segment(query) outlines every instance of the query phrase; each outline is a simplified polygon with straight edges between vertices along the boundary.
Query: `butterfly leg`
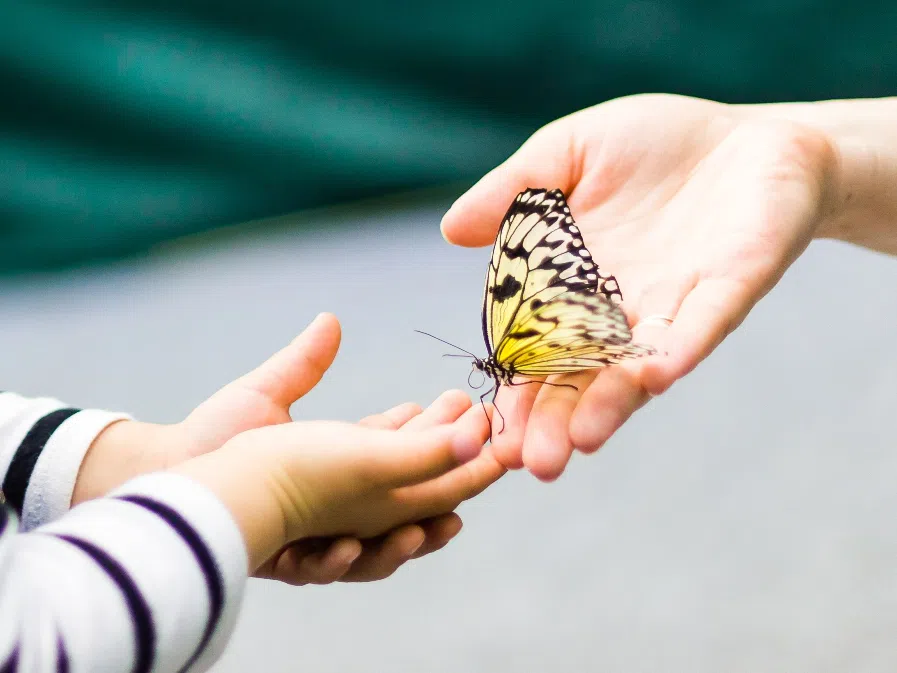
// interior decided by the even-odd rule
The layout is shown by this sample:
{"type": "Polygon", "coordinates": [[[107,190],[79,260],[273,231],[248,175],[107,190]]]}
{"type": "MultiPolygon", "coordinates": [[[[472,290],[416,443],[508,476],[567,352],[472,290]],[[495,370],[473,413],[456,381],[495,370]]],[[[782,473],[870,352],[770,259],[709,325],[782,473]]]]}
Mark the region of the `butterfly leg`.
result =
{"type": "MultiPolygon", "coordinates": [[[[488,394],[493,393],[492,403],[496,413],[498,414],[502,421],[502,428],[498,434],[504,431],[505,424],[505,420],[503,415],[495,403],[496,397],[501,384],[497,384],[491,389],[480,396],[480,401],[485,413],[484,399],[488,394]]],[[[490,428],[490,438],[492,435],[492,425],[487,413],[487,420],[489,420],[490,428]]]]}
{"type": "Polygon", "coordinates": [[[494,395],[493,393],[492,403],[495,410],[499,415],[502,421],[502,427],[498,434],[501,434],[505,428],[506,424],[505,420],[503,415],[499,409],[496,404],[496,400],[499,389],[501,387],[501,383],[497,383],[494,389],[494,395]]]}
{"type": "Polygon", "coordinates": [[[555,387],[564,387],[571,388],[576,391],[578,391],[577,387],[571,384],[562,384],[552,383],[545,381],[543,381],[543,385],[547,385],[555,387]]]}
{"type": "MultiPolygon", "coordinates": [[[[495,403],[496,397],[501,384],[497,384],[492,390],[488,391],[481,396],[480,399],[485,411],[483,400],[485,396],[494,391],[492,402],[496,413],[499,415],[502,421],[502,428],[498,434],[502,433],[505,427],[505,420],[503,415],[495,403]]],[[[558,387],[568,387],[578,391],[577,387],[570,384],[558,384],[535,380],[526,380],[528,381],[516,382],[510,381],[504,385],[517,386],[533,383],[544,383],[542,384],[558,387]]],[[[490,438],[491,436],[491,423],[490,421],[490,438]]]]}
{"type": "Polygon", "coordinates": [[[563,384],[551,383],[546,381],[530,380],[519,382],[512,382],[506,385],[516,386],[525,385],[533,383],[538,383],[555,387],[566,387],[571,388],[578,391],[577,387],[571,384],[563,384]]]}
{"type": "Polygon", "coordinates": [[[484,398],[492,391],[490,390],[483,393],[480,397],[481,406],[483,410],[489,424],[490,431],[489,432],[490,439],[492,435],[492,423],[490,418],[485,408],[484,398]]]}

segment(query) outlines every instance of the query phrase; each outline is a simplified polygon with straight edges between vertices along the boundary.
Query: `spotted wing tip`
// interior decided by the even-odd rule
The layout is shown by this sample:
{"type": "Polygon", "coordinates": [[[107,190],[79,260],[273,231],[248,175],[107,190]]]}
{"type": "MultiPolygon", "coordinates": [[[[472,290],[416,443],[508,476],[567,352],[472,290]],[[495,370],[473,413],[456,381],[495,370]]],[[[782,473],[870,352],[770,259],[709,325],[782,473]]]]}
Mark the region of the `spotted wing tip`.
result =
{"type": "Polygon", "coordinates": [[[517,196],[518,199],[528,196],[533,196],[541,194],[553,196],[563,201],[566,201],[566,197],[563,191],[559,188],[550,189],[545,187],[533,187],[527,186],[517,196]]]}

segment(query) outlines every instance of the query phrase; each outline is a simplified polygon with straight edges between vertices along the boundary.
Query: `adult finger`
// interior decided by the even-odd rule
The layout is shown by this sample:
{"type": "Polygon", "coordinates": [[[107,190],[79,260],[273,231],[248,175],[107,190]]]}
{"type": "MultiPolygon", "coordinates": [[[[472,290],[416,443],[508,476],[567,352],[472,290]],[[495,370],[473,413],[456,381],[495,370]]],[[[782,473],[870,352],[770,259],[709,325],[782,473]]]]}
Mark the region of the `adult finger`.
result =
{"type": "Polygon", "coordinates": [[[583,453],[593,453],[603,446],[606,442],[633,414],[651,399],[644,383],[645,373],[651,363],[664,360],[669,352],[669,328],[659,322],[647,321],[632,327],[632,342],[651,346],[657,351],[656,355],[628,360],[598,371],[598,375],[583,393],[571,418],[570,427],[570,438],[574,446],[583,453]]]}
{"type": "Polygon", "coordinates": [[[664,339],[666,354],[662,357],[654,357],[646,363],[642,375],[642,382],[646,390],[653,395],[659,395],[668,389],[675,381],[689,373],[704,359],[735,329],[740,325],[756,301],[751,288],[737,281],[725,279],[713,279],[700,282],[684,299],[664,339]]]}
{"type": "Polygon", "coordinates": [[[527,425],[530,413],[540,388],[539,381],[519,386],[501,386],[496,397],[492,419],[491,452],[507,469],[519,469],[524,466],[522,450],[527,425]]]}
{"type": "Polygon", "coordinates": [[[568,462],[573,450],[570,434],[570,421],[579,400],[596,376],[594,369],[573,374],[557,377],[553,377],[542,386],[534,402],[526,427],[522,450],[523,463],[534,476],[544,481],[551,481],[559,477],[568,462]]]}

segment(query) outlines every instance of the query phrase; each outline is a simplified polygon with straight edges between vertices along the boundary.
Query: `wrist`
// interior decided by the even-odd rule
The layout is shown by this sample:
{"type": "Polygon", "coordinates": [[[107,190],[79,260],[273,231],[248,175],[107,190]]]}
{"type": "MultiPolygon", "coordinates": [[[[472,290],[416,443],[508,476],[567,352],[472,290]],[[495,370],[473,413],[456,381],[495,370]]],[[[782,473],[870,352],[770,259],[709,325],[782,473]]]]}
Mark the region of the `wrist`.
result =
{"type": "Polygon", "coordinates": [[[183,441],[175,426],[161,425],[129,420],[122,420],[109,425],[95,438],[84,457],[79,469],[72,495],[71,506],[102,496],[133,478],[148,473],[165,469],[174,461],[173,455],[180,451],[179,447],[183,441]]]}
{"type": "Polygon", "coordinates": [[[229,511],[240,531],[247,550],[250,574],[254,571],[286,544],[296,537],[288,537],[285,516],[264,458],[256,452],[230,442],[217,450],[169,467],[168,471],[185,476],[199,483],[212,492],[229,511]]]}
{"type": "Polygon", "coordinates": [[[769,119],[777,118],[799,123],[824,134],[833,152],[834,164],[829,197],[816,232],[816,238],[832,238],[891,252],[897,251],[897,205],[893,185],[897,183],[897,114],[897,98],[883,98],[739,106],[748,114],[769,119]]]}

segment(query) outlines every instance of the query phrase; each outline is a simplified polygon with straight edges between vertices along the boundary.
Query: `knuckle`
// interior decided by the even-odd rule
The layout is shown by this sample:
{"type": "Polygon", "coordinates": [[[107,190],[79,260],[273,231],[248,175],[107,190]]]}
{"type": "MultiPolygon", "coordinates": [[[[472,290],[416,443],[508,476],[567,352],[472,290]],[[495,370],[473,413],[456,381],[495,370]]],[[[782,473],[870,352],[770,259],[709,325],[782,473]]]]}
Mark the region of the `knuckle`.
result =
{"type": "Polygon", "coordinates": [[[414,402],[410,402],[405,404],[403,410],[411,414],[418,415],[423,412],[423,407],[419,404],[414,402]]]}
{"type": "Polygon", "coordinates": [[[385,570],[379,573],[378,574],[378,579],[386,579],[390,577],[395,573],[398,568],[394,567],[385,570]]]}
{"type": "Polygon", "coordinates": [[[326,369],[319,357],[312,356],[309,352],[303,350],[299,353],[298,362],[300,369],[311,375],[310,378],[318,380],[322,377],[326,369]]]}

